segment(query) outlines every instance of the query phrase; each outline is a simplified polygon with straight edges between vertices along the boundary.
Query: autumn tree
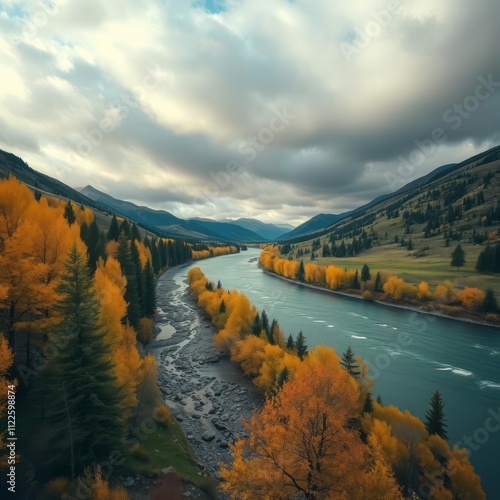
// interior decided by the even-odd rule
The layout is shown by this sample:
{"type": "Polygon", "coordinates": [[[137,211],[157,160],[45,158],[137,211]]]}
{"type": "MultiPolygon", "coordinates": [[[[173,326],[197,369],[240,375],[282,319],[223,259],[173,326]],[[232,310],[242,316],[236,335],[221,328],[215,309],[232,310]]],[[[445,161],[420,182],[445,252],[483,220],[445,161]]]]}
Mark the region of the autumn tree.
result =
{"type": "Polygon", "coordinates": [[[458,244],[454,250],[451,255],[451,264],[450,262],[451,267],[456,267],[458,271],[460,267],[462,267],[465,263],[465,255],[463,250],[460,244],[458,244]]]}
{"type": "Polygon", "coordinates": [[[426,420],[425,424],[427,431],[431,434],[437,434],[442,438],[446,440],[447,438],[444,409],[444,403],[442,399],[441,395],[437,389],[432,395],[430,401],[430,409],[426,413],[426,420]]]}
{"type": "Polygon", "coordinates": [[[123,393],[117,382],[113,365],[110,360],[111,345],[108,333],[99,321],[99,306],[94,289],[94,283],[87,266],[85,257],[75,247],[70,251],[58,290],[62,298],[56,305],[60,321],[53,333],[59,347],[49,366],[49,374],[52,412],[49,417],[56,429],[52,439],[51,451],[61,463],[70,466],[72,479],[81,471],[87,462],[105,457],[115,448],[121,436],[122,422],[120,407],[123,397],[123,393]]]}
{"type": "Polygon", "coordinates": [[[234,498],[248,499],[257,498],[304,498],[308,499],[331,498],[371,498],[361,493],[368,479],[366,458],[369,449],[361,442],[358,432],[347,428],[347,421],[356,414],[357,394],[354,382],[345,371],[338,370],[334,365],[317,360],[310,363],[301,363],[294,377],[285,383],[275,397],[267,400],[262,410],[255,413],[245,425],[250,437],[237,440],[231,447],[234,461],[230,467],[222,466],[221,473],[224,480],[222,488],[234,498]]]}

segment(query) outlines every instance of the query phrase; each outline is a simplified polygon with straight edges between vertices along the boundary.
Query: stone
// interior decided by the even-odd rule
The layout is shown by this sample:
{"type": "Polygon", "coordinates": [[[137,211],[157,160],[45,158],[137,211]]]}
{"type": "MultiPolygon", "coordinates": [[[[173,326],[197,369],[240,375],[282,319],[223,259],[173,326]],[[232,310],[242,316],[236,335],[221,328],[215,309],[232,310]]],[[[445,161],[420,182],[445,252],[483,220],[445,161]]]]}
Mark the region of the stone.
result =
{"type": "Polygon", "coordinates": [[[133,485],[134,484],[134,480],[133,478],[129,476],[125,481],[124,484],[125,487],[129,487],[133,485]]]}
{"type": "Polygon", "coordinates": [[[215,435],[212,433],[208,431],[207,431],[203,433],[202,438],[204,441],[209,442],[215,439],[215,435]]]}

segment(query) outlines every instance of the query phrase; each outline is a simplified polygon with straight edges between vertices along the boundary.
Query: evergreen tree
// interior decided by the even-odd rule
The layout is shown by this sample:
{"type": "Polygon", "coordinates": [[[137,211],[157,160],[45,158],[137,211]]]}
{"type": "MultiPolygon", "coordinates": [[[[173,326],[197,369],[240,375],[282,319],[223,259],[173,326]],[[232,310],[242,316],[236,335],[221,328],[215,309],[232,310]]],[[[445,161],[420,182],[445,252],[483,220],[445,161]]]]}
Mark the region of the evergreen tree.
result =
{"type": "Polygon", "coordinates": [[[129,243],[127,238],[125,232],[121,232],[118,242],[119,243],[116,257],[120,264],[122,273],[127,279],[127,283],[124,296],[125,301],[128,302],[126,319],[135,329],[139,326],[140,314],[140,305],[137,288],[137,281],[136,268],[132,260],[129,243]]]}
{"type": "Polygon", "coordinates": [[[53,332],[57,340],[56,345],[65,347],[57,350],[48,367],[48,379],[51,396],[50,413],[49,418],[57,429],[51,438],[51,454],[61,466],[70,469],[72,479],[82,472],[84,465],[107,458],[110,452],[117,448],[122,434],[121,406],[124,395],[118,384],[110,358],[111,344],[106,331],[98,321],[99,305],[93,287],[93,280],[84,257],[74,246],[67,259],[58,289],[61,297],[55,308],[62,319],[53,332]]]}
{"type": "Polygon", "coordinates": [[[95,271],[97,262],[100,257],[104,258],[106,254],[105,253],[105,243],[104,238],[101,233],[95,219],[88,227],[88,229],[85,233],[85,237],[83,240],[87,246],[88,260],[88,265],[92,271],[95,271]]]}
{"type": "Polygon", "coordinates": [[[273,319],[270,326],[269,331],[267,335],[269,343],[271,344],[275,344],[276,342],[275,343],[274,333],[276,328],[279,328],[279,325],[277,320],[275,319],[273,319]]]}
{"type": "Polygon", "coordinates": [[[408,242],[408,246],[407,247],[408,251],[409,251],[413,250],[413,246],[411,238],[410,238],[408,242]]]}
{"type": "Polygon", "coordinates": [[[383,405],[381,396],[379,394],[376,399],[377,403],[381,405],[383,405]]]}
{"type": "Polygon", "coordinates": [[[119,229],[120,233],[123,231],[128,239],[130,239],[131,235],[131,231],[129,223],[127,219],[124,219],[120,225],[119,229]]]}
{"type": "Polygon", "coordinates": [[[269,321],[268,317],[265,311],[264,309],[261,316],[262,328],[265,332],[268,339],[270,335],[270,330],[269,321]]]}
{"type": "Polygon", "coordinates": [[[143,293],[143,312],[146,317],[153,317],[156,312],[156,292],[155,279],[150,261],[148,260],[144,266],[143,275],[144,290],[143,293]]]}
{"type": "Polygon", "coordinates": [[[110,240],[118,241],[118,239],[120,235],[120,231],[116,215],[113,215],[108,231],[107,236],[107,241],[112,241],[110,240]]]}
{"type": "Polygon", "coordinates": [[[141,311],[141,316],[145,316],[144,307],[145,309],[145,304],[143,299],[144,289],[143,276],[143,272],[142,265],[140,259],[139,252],[134,240],[130,240],[130,252],[131,258],[135,268],[136,282],[137,290],[137,294],[141,311]]]}
{"type": "Polygon", "coordinates": [[[376,279],[375,277],[374,290],[375,292],[379,292],[381,289],[381,276],[380,272],[377,272],[376,279]]]}
{"type": "Polygon", "coordinates": [[[430,409],[426,413],[426,420],[425,424],[427,431],[431,434],[436,434],[446,440],[447,438],[446,430],[447,425],[445,424],[444,405],[440,392],[436,390],[431,397],[430,402],[430,409]]]}
{"type": "Polygon", "coordinates": [[[373,400],[370,393],[368,393],[365,400],[362,412],[372,414],[373,412],[373,400]]]}
{"type": "Polygon", "coordinates": [[[280,372],[278,376],[277,382],[277,386],[278,390],[281,389],[285,382],[288,380],[289,376],[289,371],[287,367],[285,366],[280,372]]]}
{"type": "Polygon", "coordinates": [[[354,289],[360,289],[359,274],[357,269],[351,281],[351,288],[354,289]]]}
{"type": "Polygon", "coordinates": [[[303,260],[301,260],[297,271],[297,278],[300,282],[304,282],[305,280],[305,272],[303,260]]]}
{"type": "Polygon", "coordinates": [[[498,310],[498,306],[496,298],[494,292],[490,289],[488,289],[485,294],[481,307],[482,311],[486,313],[496,313],[498,310]]]}
{"type": "Polygon", "coordinates": [[[222,287],[221,281],[219,280],[218,279],[217,288],[217,289],[221,289],[222,287]]]}
{"type": "Polygon", "coordinates": [[[131,233],[131,239],[132,241],[136,240],[141,243],[141,239],[137,224],[135,223],[132,224],[131,233]]]}
{"type": "Polygon", "coordinates": [[[371,275],[370,271],[369,266],[365,263],[362,268],[361,275],[361,281],[364,282],[365,282],[371,279],[371,275]]]}
{"type": "Polygon", "coordinates": [[[453,267],[457,267],[457,272],[465,263],[465,255],[463,249],[462,249],[460,244],[458,244],[455,249],[452,253],[451,255],[452,259],[450,265],[453,267]]]}
{"type": "Polygon", "coordinates": [[[308,347],[305,342],[305,337],[302,331],[299,331],[296,342],[295,341],[295,346],[297,350],[297,354],[300,359],[303,360],[305,356],[306,356],[308,351],[308,347]]]}
{"type": "Polygon", "coordinates": [[[259,336],[263,327],[260,317],[259,312],[257,312],[253,323],[252,326],[252,334],[259,336]]]}
{"type": "Polygon", "coordinates": [[[290,334],[287,340],[286,347],[287,349],[291,351],[295,349],[296,347],[294,339],[292,335],[290,334]]]}
{"type": "Polygon", "coordinates": [[[346,351],[342,355],[342,359],[341,357],[340,363],[354,378],[358,378],[360,374],[359,366],[356,362],[355,355],[351,347],[349,346],[346,351]]]}
{"type": "Polygon", "coordinates": [[[68,199],[68,201],[65,207],[63,215],[64,217],[67,221],[69,226],[70,226],[76,222],[76,216],[73,207],[71,203],[71,200],[68,199]]]}
{"type": "Polygon", "coordinates": [[[225,303],[224,300],[222,300],[219,308],[219,313],[221,314],[225,313],[226,309],[225,303]]]}

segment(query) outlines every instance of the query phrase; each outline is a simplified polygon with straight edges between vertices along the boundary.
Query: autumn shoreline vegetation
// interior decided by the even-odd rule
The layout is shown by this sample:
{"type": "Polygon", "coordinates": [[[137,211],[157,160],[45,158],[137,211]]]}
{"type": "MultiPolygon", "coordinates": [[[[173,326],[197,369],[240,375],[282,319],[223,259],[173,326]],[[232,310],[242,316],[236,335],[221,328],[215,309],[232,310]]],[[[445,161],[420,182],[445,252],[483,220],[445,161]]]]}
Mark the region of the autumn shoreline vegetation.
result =
{"type": "Polygon", "coordinates": [[[402,498],[450,500],[454,498],[485,499],[478,477],[468,459],[466,451],[455,445],[452,450],[447,443],[442,402],[438,392],[434,393],[425,424],[409,412],[372,398],[373,382],[369,377],[367,364],[349,348],[340,358],[332,347],[320,346],[308,350],[303,332],[287,338],[276,320],[271,320],[264,311],[257,311],[244,294],[234,290],[225,290],[220,283],[210,282],[199,267],[194,267],[187,273],[191,296],[211,319],[217,331],[214,341],[267,397],[263,407],[244,423],[248,434],[231,445],[233,460],[231,464],[221,464],[222,489],[236,499],[269,498],[328,498],[393,500],[402,498]]]}
{"type": "MultiPolygon", "coordinates": [[[[193,452],[178,423],[161,399],[158,388],[156,358],[141,347],[151,339],[156,311],[156,280],[167,269],[189,261],[240,251],[238,246],[195,245],[145,232],[124,218],[113,216],[107,228],[103,227],[103,216],[83,206],[34,191],[12,176],[0,181],[0,376],[2,391],[0,398],[0,417],[3,433],[6,428],[7,386],[16,386],[16,493],[40,498],[125,499],[130,497],[124,486],[131,487],[138,475],[150,483],[152,497],[163,498],[167,491],[182,493],[182,481],[190,482],[215,497],[215,481],[201,473],[193,452]]],[[[8,452],[1,434],[0,469],[6,471],[8,452]]]]}
{"type": "Polygon", "coordinates": [[[432,292],[428,282],[422,281],[416,286],[406,282],[393,273],[382,270],[375,273],[365,264],[360,272],[356,270],[349,270],[332,265],[319,265],[312,262],[305,263],[281,257],[277,246],[267,246],[261,252],[259,259],[259,266],[270,275],[284,279],[290,282],[322,291],[365,300],[388,306],[397,307],[448,319],[452,319],[500,328],[500,311],[494,293],[490,290],[485,291],[472,287],[466,287],[460,290],[450,281],[439,282],[432,292]]]}

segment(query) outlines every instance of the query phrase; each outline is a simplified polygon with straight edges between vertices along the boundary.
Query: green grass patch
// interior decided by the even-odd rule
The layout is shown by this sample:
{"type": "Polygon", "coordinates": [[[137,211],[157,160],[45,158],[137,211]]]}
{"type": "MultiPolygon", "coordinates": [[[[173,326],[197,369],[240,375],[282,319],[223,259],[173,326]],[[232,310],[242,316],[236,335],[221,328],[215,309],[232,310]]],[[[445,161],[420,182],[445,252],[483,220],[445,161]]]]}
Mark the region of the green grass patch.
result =
{"type": "Polygon", "coordinates": [[[193,484],[214,498],[216,498],[216,481],[212,478],[203,476],[191,446],[178,422],[167,407],[163,403],[160,407],[152,405],[144,406],[137,420],[137,431],[127,442],[124,453],[124,463],[119,468],[123,473],[144,474],[161,474],[161,470],[171,466],[185,480],[193,484]],[[150,416],[157,415],[161,412],[160,423],[150,416]]]}

